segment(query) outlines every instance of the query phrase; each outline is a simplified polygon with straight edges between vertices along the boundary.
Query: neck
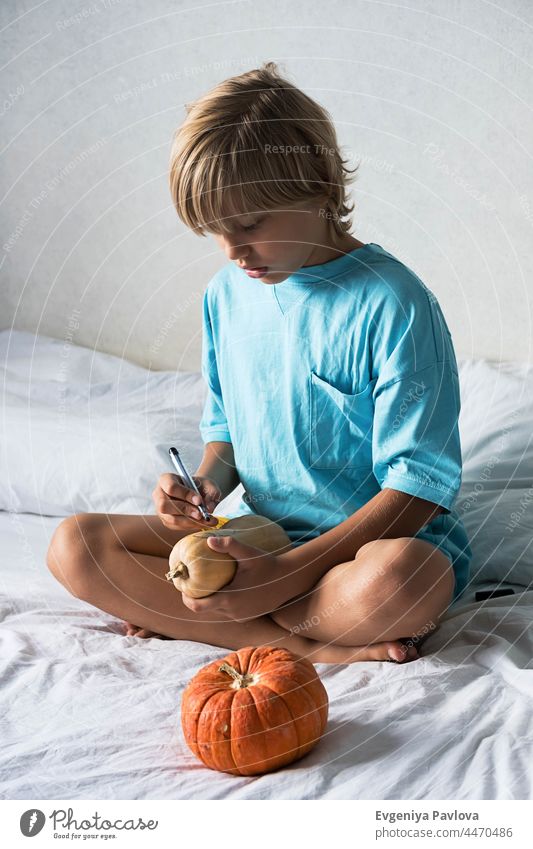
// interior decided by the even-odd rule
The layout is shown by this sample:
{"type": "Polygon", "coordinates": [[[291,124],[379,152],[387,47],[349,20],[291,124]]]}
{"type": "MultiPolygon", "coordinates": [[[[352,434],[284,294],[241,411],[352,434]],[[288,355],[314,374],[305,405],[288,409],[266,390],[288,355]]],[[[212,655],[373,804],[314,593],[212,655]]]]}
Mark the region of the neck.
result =
{"type": "Polygon", "coordinates": [[[337,242],[334,241],[328,245],[318,246],[312,253],[304,267],[326,263],[359,248],[364,247],[364,243],[352,236],[348,234],[337,242]]]}

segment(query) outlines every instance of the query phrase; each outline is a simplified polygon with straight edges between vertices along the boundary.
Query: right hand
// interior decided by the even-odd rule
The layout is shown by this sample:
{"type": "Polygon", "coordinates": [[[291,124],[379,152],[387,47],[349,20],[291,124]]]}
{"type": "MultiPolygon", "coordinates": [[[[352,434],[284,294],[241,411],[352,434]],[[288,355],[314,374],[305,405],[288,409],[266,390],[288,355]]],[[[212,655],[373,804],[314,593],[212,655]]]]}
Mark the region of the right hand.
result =
{"type": "Polygon", "coordinates": [[[212,518],[207,522],[203,519],[195,504],[198,497],[194,491],[187,486],[179,475],[171,473],[165,473],[159,476],[158,482],[152,494],[157,514],[164,525],[170,529],[195,531],[203,528],[214,527],[218,522],[212,515],[221,498],[221,493],[217,484],[210,478],[203,476],[192,476],[201,494],[205,507],[212,518]]]}

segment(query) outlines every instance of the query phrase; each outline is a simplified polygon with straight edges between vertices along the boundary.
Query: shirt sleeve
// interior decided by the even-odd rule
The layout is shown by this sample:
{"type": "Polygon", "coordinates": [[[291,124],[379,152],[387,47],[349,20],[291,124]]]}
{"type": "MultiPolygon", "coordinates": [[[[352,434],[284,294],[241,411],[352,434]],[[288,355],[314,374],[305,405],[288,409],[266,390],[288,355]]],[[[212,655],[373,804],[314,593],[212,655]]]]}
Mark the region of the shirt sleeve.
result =
{"type": "Polygon", "coordinates": [[[461,484],[462,462],[458,422],[460,410],[460,393],[457,367],[452,341],[440,308],[433,298],[426,296],[416,303],[403,307],[385,334],[381,334],[381,343],[378,347],[378,372],[373,391],[374,405],[374,422],[372,442],[373,472],[381,487],[399,490],[439,505],[447,512],[451,510],[461,484]]]}
{"type": "Polygon", "coordinates": [[[200,433],[204,443],[215,441],[232,442],[226,416],[220,383],[213,333],[213,329],[208,300],[208,292],[205,291],[203,301],[202,338],[202,374],[207,386],[207,394],[199,427],[200,433]]]}

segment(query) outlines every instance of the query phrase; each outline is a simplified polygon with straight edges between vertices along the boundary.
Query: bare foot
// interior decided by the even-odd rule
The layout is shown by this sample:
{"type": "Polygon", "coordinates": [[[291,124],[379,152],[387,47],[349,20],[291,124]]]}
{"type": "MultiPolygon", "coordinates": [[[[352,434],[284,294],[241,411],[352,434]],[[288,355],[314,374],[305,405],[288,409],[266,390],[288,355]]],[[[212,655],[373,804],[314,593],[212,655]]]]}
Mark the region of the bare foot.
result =
{"type": "Polygon", "coordinates": [[[399,663],[409,662],[419,658],[418,651],[411,638],[402,640],[387,641],[359,647],[351,647],[335,645],[323,645],[315,651],[311,651],[306,655],[311,662],[316,663],[322,662],[327,663],[350,663],[364,661],[381,661],[399,663]]]}
{"type": "Polygon", "coordinates": [[[161,635],[157,633],[133,624],[129,622],[125,621],[124,625],[126,629],[126,636],[136,636],[143,639],[147,639],[153,637],[159,639],[171,639],[164,635],[161,635]]]}

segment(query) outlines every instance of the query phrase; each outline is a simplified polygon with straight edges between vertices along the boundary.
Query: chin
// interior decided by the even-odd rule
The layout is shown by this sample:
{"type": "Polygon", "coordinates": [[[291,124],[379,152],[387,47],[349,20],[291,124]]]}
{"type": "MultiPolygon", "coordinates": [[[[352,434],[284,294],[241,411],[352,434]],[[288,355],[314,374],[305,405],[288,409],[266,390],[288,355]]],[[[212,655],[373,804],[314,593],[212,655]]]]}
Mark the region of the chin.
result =
{"type": "Polygon", "coordinates": [[[290,274],[278,272],[273,272],[270,274],[265,275],[265,277],[259,278],[265,285],[274,285],[281,282],[287,278],[290,274]]]}

